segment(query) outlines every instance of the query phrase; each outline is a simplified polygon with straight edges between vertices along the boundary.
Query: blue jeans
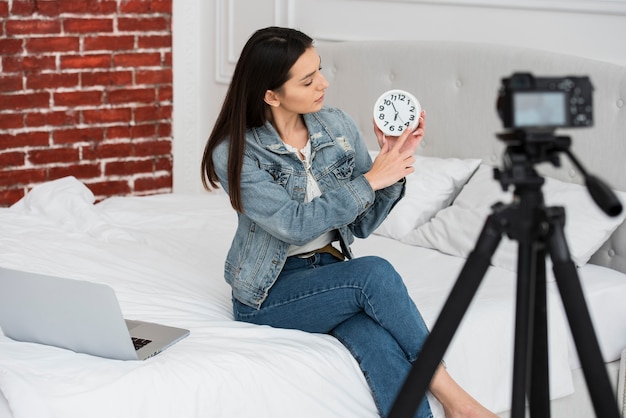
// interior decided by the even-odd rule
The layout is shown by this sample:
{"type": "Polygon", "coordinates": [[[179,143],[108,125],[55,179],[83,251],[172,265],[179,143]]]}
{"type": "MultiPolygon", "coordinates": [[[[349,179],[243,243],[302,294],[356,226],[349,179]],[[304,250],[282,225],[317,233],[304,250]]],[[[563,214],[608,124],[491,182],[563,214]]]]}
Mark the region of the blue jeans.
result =
{"type": "MultiPolygon", "coordinates": [[[[347,347],[358,362],[371,389],[377,408],[382,416],[387,416],[404,381],[428,334],[428,330],[418,310],[410,297],[402,280],[391,264],[382,258],[370,256],[341,261],[329,254],[316,254],[308,258],[289,257],[277,281],[271,288],[267,298],[258,310],[234,300],[234,315],[237,320],[283,328],[297,329],[315,333],[327,333],[333,335],[347,347]]],[[[424,397],[415,416],[421,418],[433,417],[428,402],[424,397]]]]}

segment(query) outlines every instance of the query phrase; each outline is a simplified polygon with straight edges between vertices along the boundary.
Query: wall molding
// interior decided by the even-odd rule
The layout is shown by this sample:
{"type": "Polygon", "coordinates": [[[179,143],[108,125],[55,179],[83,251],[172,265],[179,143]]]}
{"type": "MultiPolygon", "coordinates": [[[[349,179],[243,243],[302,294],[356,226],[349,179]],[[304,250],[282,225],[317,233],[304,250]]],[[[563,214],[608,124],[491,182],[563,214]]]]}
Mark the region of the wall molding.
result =
{"type": "MultiPolygon", "coordinates": [[[[215,18],[216,82],[220,84],[228,84],[229,82],[238,58],[239,46],[235,44],[236,19],[235,4],[235,0],[217,0],[215,18]]],[[[279,26],[292,26],[294,9],[293,0],[273,0],[273,21],[271,24],[279,26]]]]}
{"type": "Polygon", "coordinates": [[[442,5],[474,7],[481,7],[534,10],[572,12],[626,15],[626,0],[550,0],[546,1],[540,0],[436,0],[361,0],[374,2],[416,3],[443,6],[442,5]]]}

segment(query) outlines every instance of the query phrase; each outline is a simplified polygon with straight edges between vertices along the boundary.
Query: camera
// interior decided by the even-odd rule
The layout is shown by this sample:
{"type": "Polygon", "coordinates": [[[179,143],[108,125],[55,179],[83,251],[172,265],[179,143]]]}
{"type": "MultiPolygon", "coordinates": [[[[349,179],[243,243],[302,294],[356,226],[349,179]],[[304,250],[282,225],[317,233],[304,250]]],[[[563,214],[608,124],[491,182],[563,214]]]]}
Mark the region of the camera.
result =
{"type": "Polygon", "coordinates": [[[511,76],[502,80],[497,101],[497,110],[505,128],[510,128],[526,130],[549,130],[561,127],[566,128],[589,127],[593,125],[592,91],[593,87],[588,77],[584,76],[549,77],[536,77],[529,73],[515,73],[511,76]]]}

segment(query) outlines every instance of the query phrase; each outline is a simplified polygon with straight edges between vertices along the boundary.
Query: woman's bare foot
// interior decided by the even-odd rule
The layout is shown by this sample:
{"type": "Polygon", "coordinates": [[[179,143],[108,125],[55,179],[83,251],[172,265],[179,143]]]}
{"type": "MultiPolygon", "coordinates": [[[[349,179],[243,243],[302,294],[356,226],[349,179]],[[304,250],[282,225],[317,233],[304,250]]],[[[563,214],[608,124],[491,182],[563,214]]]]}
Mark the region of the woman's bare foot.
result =
{"type": "Polygon", "coordinates": [[[446,418],[497,418],[497,415],[489,411],[460,387],[452,378],[448,373],[443,366],[439,366],[431,382],[430,389],[431,393],[439,400],[444,410],[446,418]]]}

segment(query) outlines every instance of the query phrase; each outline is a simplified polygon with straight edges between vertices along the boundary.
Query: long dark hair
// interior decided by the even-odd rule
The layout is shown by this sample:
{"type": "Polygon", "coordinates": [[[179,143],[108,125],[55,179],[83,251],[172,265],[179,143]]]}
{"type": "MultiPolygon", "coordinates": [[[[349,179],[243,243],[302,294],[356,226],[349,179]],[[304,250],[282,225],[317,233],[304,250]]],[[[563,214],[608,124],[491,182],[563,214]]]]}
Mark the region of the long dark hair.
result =
{"type": "Polygon", "coordinates": [[[279,90],[290,77],[289,70],[308,47],[313,46],[313,39],[298,30],[278,27],[268,27],[255,32],[246,43],[237,62],[223,105],[205,147],[202,160],[202,181],[205,189],[218,188],[218,181],[212,157],[217,145],[224,140],[229,139],[228,174],[228,184],[231,206],[239,212],[243,212],[243,204],[241,200],[241,172],[245,142],[246,129],[264,125],[267,120],[267,105],[264,100],[266,90],[279,90]]]}

